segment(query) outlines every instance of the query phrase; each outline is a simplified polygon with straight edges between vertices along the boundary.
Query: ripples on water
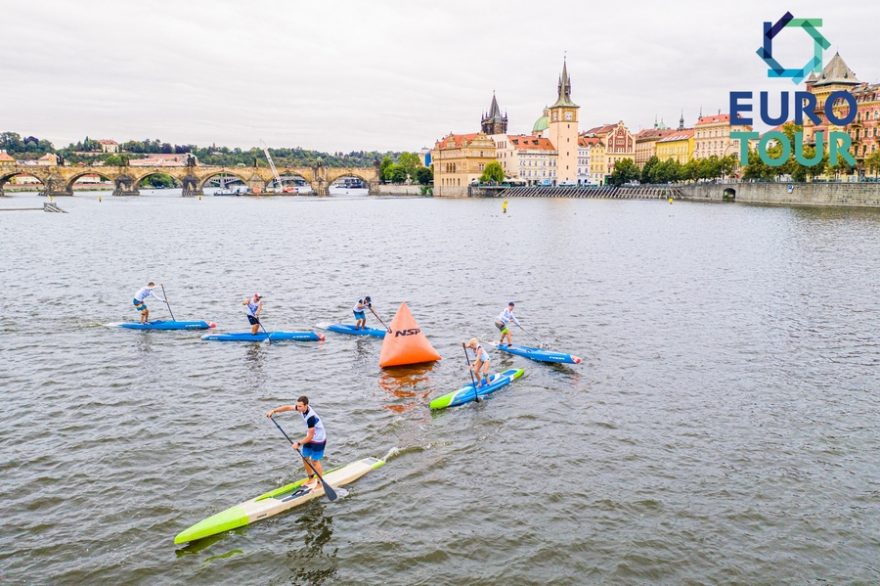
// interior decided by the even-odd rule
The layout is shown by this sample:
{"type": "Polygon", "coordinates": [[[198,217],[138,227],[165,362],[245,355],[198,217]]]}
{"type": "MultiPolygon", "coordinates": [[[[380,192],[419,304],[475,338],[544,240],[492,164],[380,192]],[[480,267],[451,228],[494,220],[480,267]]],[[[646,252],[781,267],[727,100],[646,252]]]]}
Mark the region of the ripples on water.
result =
{"type": "MultiPolygon", "coordinates": [[[[60,200],[70,215],[14,212],[0,214],[3,298],[0,302],[0,384],[3,390],[0,573],[10,583],[528,583],[875,583],[880,581],[880,466],[877,325],[880,216],[877,212],[614,201],[512,200],[506,217],[497,201],[274,198],[115,198],[105,195],[60,200]],[[382,372],[377,367],[380,342],[330,334],[323,344],[226,345],[202,342],[197,333],[132,332],[103,328],[102,323],[134,318],[130,295],[149,278],[164,282],[177,318],[212,319],[227,331],[247,328],[239,302],[255,290],[265,294],[269,328],[307,328],[319,321],[346,320],[355,298],[369,293],[386,319],[404,299],[445,360],[431,367],[382,372]],[[351,496],[338,503],[314,502],[295,511],[180,550],[171,543],[175,533],[208,515],[289,481],[301,466],[264,412],[308,393],[327,423],[331,465],[400,448],[388,465],[350,486],[351,496]],[[584,355],[581,367],[547,366],[493,353],[494,367],[524,366],[527,376],[487,402],[431,416],[426,402],[467,380],[459,342],[473,335],[494,339],[493,317],[513,298],[521,318],[548,346],[584,355]]],[[[38,205],[35,197],[13,197],[0,206],[38,205]]],[[[282,423],[298,434],[303,426],[291,416],[282,423]]],[[[154,300],[154,318],[166,315],[154,300]]]]}

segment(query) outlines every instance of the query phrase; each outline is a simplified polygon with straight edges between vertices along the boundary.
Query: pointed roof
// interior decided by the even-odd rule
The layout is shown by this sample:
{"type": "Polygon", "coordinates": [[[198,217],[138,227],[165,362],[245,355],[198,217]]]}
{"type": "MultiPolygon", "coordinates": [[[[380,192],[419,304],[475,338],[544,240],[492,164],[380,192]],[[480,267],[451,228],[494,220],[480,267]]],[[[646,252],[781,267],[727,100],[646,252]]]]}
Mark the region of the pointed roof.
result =
{"type": "Polygon", "coordinates": [[[571,107],[578,108],[578,106],[571,101],[571,82],[567,70],[567,62],[565,58],[562,73],[559,78],[558,87],[558,97],[556,102],[550,108],[563,107],[571,107]]]}
{"type": "Polygon", "coordinates": [[[809,76],[806,78],[805,83],[806,85],[810,85],[814,84],[818,81],[818,77],[815,72],[811,72],[809,76]]]}
{"type": "Polygon", "coordinates": [[[0,162],[15,162],[15,159],[9,155],[4,150],[0,150],[0,162]]]}
{"type": "Polygon", "coordinates": [[[861,82],[857,78],[855,72],[853,72],[837,52],[831,60],[825,67],[819,77],[815,85],[818,86],[837,84],[857,85],[861,82]]]}
{"type": "Polygon", "coordinates": [[[496,96],[494,90],[492,100],[488,114],[488,117],[492,118],[496,116],[500,116],[500,110],[497,101],[496,96]]]}

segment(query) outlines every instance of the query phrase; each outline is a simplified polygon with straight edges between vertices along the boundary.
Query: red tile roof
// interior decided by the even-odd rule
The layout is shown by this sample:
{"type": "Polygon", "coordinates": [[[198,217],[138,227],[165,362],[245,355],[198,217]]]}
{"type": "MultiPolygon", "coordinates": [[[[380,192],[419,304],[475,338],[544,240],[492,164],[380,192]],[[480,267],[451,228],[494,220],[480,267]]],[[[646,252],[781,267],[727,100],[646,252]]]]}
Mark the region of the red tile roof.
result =
{"type": "Polygon", "coordinates": [[[512,146],[518,150],[539,150],[554,151],[555,148],[550,140],[546,138],[530,135],[509,135],[508,138],[512,146]]]}
{"type": "Polygon", "coordinates": [[[104,140],[100,140],[96,141],[100,144],[105,145],[117,145],[119,144],[115,141],[111,139],[102,139],[104,140]]]}
{"type": "Polygon", "coordinates": [[[467,134],[450,134],[437,141],[436,146],[437,149],[456,148],[460,147],[465,143],[471,141],[481,133],[471,133],[467,134]]]}
{"type": "Polygon", "coordinates": [[[601,143],[601,139],[599,137],[595,137],[579,136],[578,141],[578,146],[593,146],[601,143]]]}
{"type": "Polygon", "coordinates": [[[694,136],[694,129],[684,129],[675,131],[671,134],[660,139],[658,142],[670,142],[684,140],[688,139],[694,136]]]}
{"type": "Polygon", "coordinates": [[[661,129],[651,128],[641,130],[635,137],[637,141],[642,141],[646,139],[658,139],[668,135],[676,131],[672,129],[661,129]]]}
{"type": "Polygon", "coordinates": [[[606,124],[588,130],[582,133],[586,135],[601,134],[608,134],[617,127],[617,124],[606,124]]]}
{"type": "Polygon", "coordinates": [[[5,152],[0,152],[0,161],[9,162],[14,162],[15,160],[14,158],[9,155],[5,152]]]}
{"type": "Polygon", "coordinates": [[[730,114],[720,114],[718,115],[713,115],[700,117],[696,124],[699,125],[703,125],[725,123],[729,123],[730,119],[730,114]]]}

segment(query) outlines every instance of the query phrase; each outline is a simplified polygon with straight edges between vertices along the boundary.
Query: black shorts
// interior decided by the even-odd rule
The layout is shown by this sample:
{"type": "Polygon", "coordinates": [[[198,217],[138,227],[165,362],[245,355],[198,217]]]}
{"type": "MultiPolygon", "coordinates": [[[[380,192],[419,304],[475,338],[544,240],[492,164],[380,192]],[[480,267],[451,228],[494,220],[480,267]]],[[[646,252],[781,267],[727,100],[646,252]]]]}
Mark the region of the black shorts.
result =
{"type": "Polygon", "coordinates": [[[259,320],[255,317],[250,315],[247,315],[248,320],[251,326],[252,325],[257,325],[259,324],[259,320]]]}

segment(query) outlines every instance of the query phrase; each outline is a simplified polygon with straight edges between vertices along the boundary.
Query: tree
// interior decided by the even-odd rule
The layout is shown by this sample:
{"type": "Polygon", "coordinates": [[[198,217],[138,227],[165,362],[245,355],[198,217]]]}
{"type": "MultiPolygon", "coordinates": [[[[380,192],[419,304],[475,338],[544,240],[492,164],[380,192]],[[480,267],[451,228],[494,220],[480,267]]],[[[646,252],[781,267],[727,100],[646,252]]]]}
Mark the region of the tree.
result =
{"type": "Polygon", "coordinates": [[[496,161],[490,161],[485,167],[482,174],[478,180],[482,183],[491,183],[489,182],[499,183],[504,180],[504,171],[500,164],[496,161]]]}
{"type": "Polygon", "coordinates": [[[639,179],[640,173],[638,167],[632,159],[626,158],[616,162],[609,181],[610,185],[619,186],[639,179]]]}
{"type": "Polygon", "coordinates": [[[407,174],[404,168],[398,164],[394,164],[388,168],[388,172],[389,178],[391,182],[397,184],[401,184],[405,182],[407,178],[407,174]]]}
{"type": "Polygon", "coordinates": [[[654,175],[655,169],[660,163],[659,158],[655,155],[649,158],[642,169],[640,179],[641,183],[654,183],[654,175]]]}
{"type": "Polygon", "coordinates": [[[778,174],[777,168],[771,167],[765,163],[761,159],[757,150],[750,150],[748,154],[747,164],[744,169],[743,178],[754,181],[771,181],[775,180],[778,174]]]}
{"type": "Polygon", "coordinates": [[[380,177],[384,180],[390,180],[390,175],[389,168],[395,163],[390,156],[386,155],[382,160],[379,167],[379,171],[380,177]]]}
{"type": "Polygon", "coordinates": [[[433,181],[433,166],[429,168],[425,167],[419,167],[415,172],[415,179],[419,184],[423,185],[427,185],[433,181]]]}
{"type": "Polygon", "coordinates": [[[415,173],[418,168],[422,167],[422,163],[418,154],[409,152],[403,152],[398,157],[397,164],[401,166],[409,177],[415,178],[415,173]]]}
{"type": "Polygon", "coordinates": [[[874,151],[872,154],[865,158],[864,163],[867,170],[872,173],[876,176],[880,170],[880,151],[874,151]]]}

